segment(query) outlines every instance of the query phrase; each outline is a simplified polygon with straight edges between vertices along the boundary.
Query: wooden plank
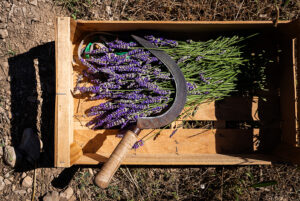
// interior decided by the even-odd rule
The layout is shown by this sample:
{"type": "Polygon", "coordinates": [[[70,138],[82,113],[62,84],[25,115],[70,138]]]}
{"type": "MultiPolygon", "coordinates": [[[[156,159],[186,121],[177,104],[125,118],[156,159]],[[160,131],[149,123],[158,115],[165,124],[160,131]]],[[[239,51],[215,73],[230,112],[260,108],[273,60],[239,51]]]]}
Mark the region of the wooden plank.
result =
{"type": "Polygon", "coordinates": [[[70,37],[70,22],[69,18],[58,17],[56,20],[56,37],[55,41],[56,59],[56,95],[55,118],[55,167],[68,167],[70,164],[70,144],[72,140],[73,136],[73,120],[72,116],[73,112],[73,99],[70,91],[72,84],[71,48],[70,37]]]}
{"type": "Polygon", "coordinates": [[[283,49],[282,54],[282,59],[280,65],[284,67],[281,69],[280,92],[280,105],[281,109],[282,129],[282,138],[283,142],[292,145],[296,145],[296,124],[295,101],[295,95],[294,91],[295,91],[294,87],[295,87],[293,70],[292,55],[292,39],[283,39],[282,42],[282,47],[283,49]]]}
{"type": "MultiPolygon", "coordinates": [[[[131,150],[131,154],[188,154],[211,153],[251,153],[253,150],[253,130],[225,129],[178,129],[176,133],[170,138],[170,135],[173,133],[174,129],[165,129],[161,131],[159,136],[153,139],[153,136],[159,132],[159,130],[145,129],[140,133],[139,138],[145,140],[145,145],[135,150],[131,150]]],[[[118,134],[118,130],[113,129],[101,130],[94,130],[96,131],[87,130],[83,125],[82,130],[77,128],[74,132],[74,142],[81,146],[84,153],[97,153],[101,155],[106,155],[111,153],[120,141],[120,138],[115,136],[118,134]]]]}
{"type": "MultiPolygon", "coordinates": [[[[212,154],[187,154],[183,155],[169,154],[150,154],[144,155],[140,154],[140,155],[129,154],[122,163],[124,165],[270,165],[273,157],[266,155],[251,154],[245,155],[234,155],[212,154]]],[[[77,160],[76,164],[85,165],[90,165],[88,164],[96,165],[102,163],[106,161],[109,155],[103,156],[98,154],[92,153],[87,153],[77,160]]]]}
{"type": "MultiPolygon", "coordinates": [[[[88,32],[93,31],[126,31],[149,30],[153,30],[163,32],[172,32],[172,34],[179,32],[185,34],[189,34],[198,32],[203,33],[224,32],[228,31],[255,30],[269,30],[273,29],[273,22],[269,21],[237,21],[233,22],[229,21],[213,21],[215,22],[207,21],[87,21],[77,20],[78,29],[82,31],[88,32]],[[101,24],[101,26],[98,25],[101,24]]],[[[279,27],[291,21],[285,21],[277,23],[279,27]]]]}

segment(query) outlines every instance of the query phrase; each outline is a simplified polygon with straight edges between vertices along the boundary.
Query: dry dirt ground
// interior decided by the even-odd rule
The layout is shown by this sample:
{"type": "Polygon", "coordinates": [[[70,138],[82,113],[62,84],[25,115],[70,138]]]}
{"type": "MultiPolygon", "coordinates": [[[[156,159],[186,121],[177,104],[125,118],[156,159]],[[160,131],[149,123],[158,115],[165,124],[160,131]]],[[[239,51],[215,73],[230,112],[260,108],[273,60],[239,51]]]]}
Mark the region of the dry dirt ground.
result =
{"type": "Polygon", "coordinates": [[[40,158],[35,167],[24,160],[19,168],[13,169],[0,160],[0,200],[31,200],[34,195],[34,200],[47,200],[44,196],[52,191],[52,200],[199,200],[300,200],[300,168],[294,165],[280,164],[269,166],[259,166],[177,167],[173,168],[153,167],[129,167],[123,166],[117,173],[110,187],[106,190],[101,190],[92,184],[94,174],[99,170],[94,167],[73,167],[68,169],[52,168],[53,164],[54,84],[55,77],[54,36],[54,22],[55,16],[70,16],[77,19],[115,20],[276,20],[299,19],[300,2],[296,0],[275,1],[257,0],[246,1],[234,0],[226,1],[222,0],[214,1],[209,0],[197,1],[162,0],[158,1],[134,0],[39,0],[0,0],[0,7],[0,149],[0,159],[2,155],[2,147],[10,145],[17,146],[20,142],[23,130],[28,127],[33,129],[34,133],[38,134],[43,142],[43,151],[40,158]],[[255,184],[262,183],[261,187],[255,187],[255,184]]]}

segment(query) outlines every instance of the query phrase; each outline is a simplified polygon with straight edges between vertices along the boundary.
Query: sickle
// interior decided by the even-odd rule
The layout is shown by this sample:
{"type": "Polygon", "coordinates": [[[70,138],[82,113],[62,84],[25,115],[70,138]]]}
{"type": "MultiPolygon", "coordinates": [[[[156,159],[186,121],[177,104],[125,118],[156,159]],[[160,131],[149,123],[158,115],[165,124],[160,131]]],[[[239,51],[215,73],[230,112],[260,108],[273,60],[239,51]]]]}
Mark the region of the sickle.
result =
{"type": "Polygon", "coordinates": [[[100,171],[95,178],[96,185],[102,188],[106,188],[109,184],[113,176],[119,167],[121,163],[126,155],[126,153],[130,150],[137,140],[137,135],[140,133],[141,129],[154,128],[159,128],[169,124],[174,121],[181,112],[184,107],[186,101],[187,93],[186,82],[184,76],[179,67],[173,59],[167,54],[161,50],[157,50],[157,47],[152,44],[146,40],[134,35],[131,36],[155,56],[167,67],[169,71],[172,75],[175,83],[176,89],[176,93],[174,102],[168,110],[162,114],[158,116],[150,117],[141,117],[137,119],[137,124],[132,131],[128,130],[125,135],[115,149],[106,163],[102,167],[100,171]]]}

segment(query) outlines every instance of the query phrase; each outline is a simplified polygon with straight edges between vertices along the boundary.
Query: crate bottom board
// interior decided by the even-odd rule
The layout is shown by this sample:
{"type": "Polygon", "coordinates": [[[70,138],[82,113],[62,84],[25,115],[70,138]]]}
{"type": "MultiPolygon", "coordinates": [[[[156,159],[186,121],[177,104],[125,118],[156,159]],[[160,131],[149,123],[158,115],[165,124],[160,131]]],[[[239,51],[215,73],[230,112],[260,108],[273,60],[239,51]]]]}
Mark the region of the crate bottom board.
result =
{"type": "MultiPolygon", "coordinates": [[[[259,131],[259,129],[251,129],[247,130],[235,129],[178,129],[172,137],[169,136],[173,133],[174,129],[166,129],[162,130],[155,140],[150,136],[158,132],[160,130],[144,129],[139,136],[139,139],[147,139],[144,145],[136,149],[132,149],[129,153],[124,163],[129,164],[201,164],[202,158],[204,153],[206,158],[209,156],[224,154],[230,155],[235,154],[239,155],[253,153],[255,148],[254,143],[254,137],[259,131]]],[[[79,159],[75,164],[89,164],[82,161],[86,160],[93,164],[98,163],[93,161],[103,162],[110,155],[121,139],[115,135],[119,132],[115,129],[91,130],[78,124],[74,133],[74,142],[82,148],[85,159],[79,159]]],[[[245,160],[239,159],[239,163],[245,163],[245,160]]],[[[228,164],[236,164],[238,163],[233,163],[228,159],[228,164]]],[[[214,163],[222,163],[222,161],[214,163]]]]}

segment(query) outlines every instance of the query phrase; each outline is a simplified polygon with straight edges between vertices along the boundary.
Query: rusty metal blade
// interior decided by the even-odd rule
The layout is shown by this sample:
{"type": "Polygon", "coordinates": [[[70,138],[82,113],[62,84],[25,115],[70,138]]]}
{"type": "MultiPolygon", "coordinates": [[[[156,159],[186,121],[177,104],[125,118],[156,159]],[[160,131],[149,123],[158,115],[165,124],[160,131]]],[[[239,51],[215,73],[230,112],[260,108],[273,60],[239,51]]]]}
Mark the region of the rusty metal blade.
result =
{"type": "Polygon", "coordinates": [[[169,124],[176,119],[183,109],[186,102],[187,93],[186,82],[184,76],[179,67],[176,63],[168,54],[161,50],[158,50],[156,46],[144,39],[135,35],[131,35],[134,39],[149,51],[155,56],[166,66],[173,77],[175,84],[176,93],[174,102],[168,110],[162,114],[158,116],[152,117],[139,117],[137,123],[137,127],[141,129],[154,128],[159,128],[169,124]]]}

